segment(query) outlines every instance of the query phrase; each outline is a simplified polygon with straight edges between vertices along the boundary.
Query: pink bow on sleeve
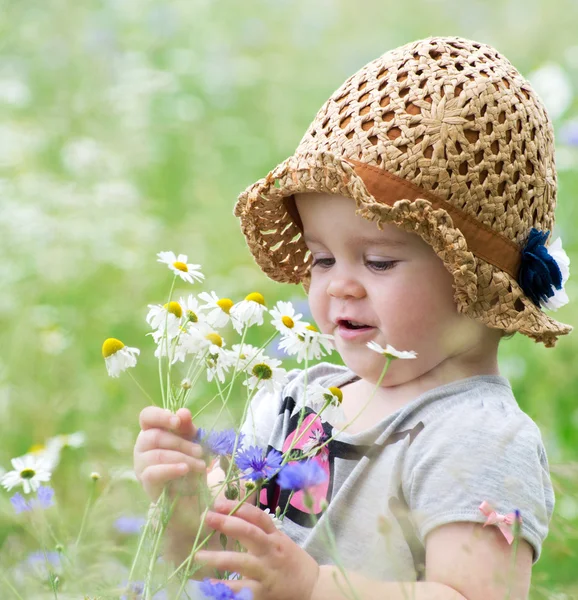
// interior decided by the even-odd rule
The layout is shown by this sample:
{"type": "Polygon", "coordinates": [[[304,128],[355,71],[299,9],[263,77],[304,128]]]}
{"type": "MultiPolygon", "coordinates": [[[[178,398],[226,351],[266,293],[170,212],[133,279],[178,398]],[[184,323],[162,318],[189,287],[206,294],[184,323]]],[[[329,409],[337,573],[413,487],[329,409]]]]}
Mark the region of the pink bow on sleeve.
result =
{"type": "Polygon", "coordinates": [[[516,513],[514,512],[504,515],[497,513],[487,501],[483,501],[479,507],[483,514],[487,516],[487,519],[483,526],[492,525],[497,525],[510,545],[512,544],[514,537],[512,530],[512,527],[516,519],[516,513]]]}

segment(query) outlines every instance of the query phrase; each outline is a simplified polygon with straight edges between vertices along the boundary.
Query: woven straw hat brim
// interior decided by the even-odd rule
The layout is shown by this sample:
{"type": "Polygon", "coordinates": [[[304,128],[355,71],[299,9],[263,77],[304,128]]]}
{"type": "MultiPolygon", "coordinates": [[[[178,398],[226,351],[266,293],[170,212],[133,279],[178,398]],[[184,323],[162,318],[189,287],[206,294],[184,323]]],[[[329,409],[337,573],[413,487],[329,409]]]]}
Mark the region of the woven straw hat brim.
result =
{"type": "Polygon", "coordinates": [[[301,234],[299,219],[292,196],[296,193],[315,192],[336,194],[351,198],[357,205],[357,214],[376,223],[390,223],[419,236],[432,247],[454,278],[454,297],[459,311],[489,326],[510,333],[519,332],[552,348],[560,335],[569,334],[573,327],[558,322],[548,316],[526,296],[514,277],[475,255],[469,250],[464,235],[454,224],[451,215],[442,208],[434,208],[429,199],[399,200],[391,206],[379,202],[369,193],[364,182],[347,159],[326,151],[305,155],[295,154],[278,165],[264,178],[256,182],[239,195],[235,210],[250,249],[257,263],[267,276],[276,281],[288,283],[302,283],[307,291],[310,277],[310,256],[301,234]]]}

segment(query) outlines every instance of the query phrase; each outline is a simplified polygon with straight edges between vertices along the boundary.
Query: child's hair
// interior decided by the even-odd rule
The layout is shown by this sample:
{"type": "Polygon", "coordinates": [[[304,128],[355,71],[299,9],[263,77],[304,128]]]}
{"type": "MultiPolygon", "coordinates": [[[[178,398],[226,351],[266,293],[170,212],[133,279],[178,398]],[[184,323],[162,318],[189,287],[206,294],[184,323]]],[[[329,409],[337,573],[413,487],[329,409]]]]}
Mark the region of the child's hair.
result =
{"type": "Polygon", "coordinates": [[[326,192],[350,197],[356,202],[358,214],[377,223],[391,223],[421,236],[436,252],[454,278],[455,300],[459,311],[507,335],[519,332],[550,347],[572,328],[545,315],[541,305],[561,287],[560,268],[546,249],[547,233],[553,228],[556,188],[553,128],[541,100],[510,62],[490,46],[457,37],[431,37],[396,48],[364,66],[335,91],[319,111],[294,154],[241,194],[235,210],[256,262],[270,278],[282,282],[303,283],[308,290],[311,260],[300,234],[302,227],[292,194],[306,192],[326,192]]]}

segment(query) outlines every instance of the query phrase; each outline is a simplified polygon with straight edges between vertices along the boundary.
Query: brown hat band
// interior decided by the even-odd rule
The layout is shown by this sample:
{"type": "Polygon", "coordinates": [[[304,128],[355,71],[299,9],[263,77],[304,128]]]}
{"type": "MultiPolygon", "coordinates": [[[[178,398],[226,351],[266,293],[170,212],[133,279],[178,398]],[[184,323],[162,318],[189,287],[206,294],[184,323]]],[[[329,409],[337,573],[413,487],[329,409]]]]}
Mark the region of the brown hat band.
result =
{"type": "Polygon", "coordinates": [[[513,242],[472,217],[459,208],[412,183],[380,168],[347,158],[345,160],[353,166],[356,174],[362,179],[368,191],[378,202],[391,206],[398,200],[408,200],[425,199],[429,201],[435,209],[444,209],[451,217],[455,227],[459,229],[464,236],[469,250],[476,256],[506,272],[517,280],[519,270],[521,262],[521,252],[517,245],[513,242]]]}

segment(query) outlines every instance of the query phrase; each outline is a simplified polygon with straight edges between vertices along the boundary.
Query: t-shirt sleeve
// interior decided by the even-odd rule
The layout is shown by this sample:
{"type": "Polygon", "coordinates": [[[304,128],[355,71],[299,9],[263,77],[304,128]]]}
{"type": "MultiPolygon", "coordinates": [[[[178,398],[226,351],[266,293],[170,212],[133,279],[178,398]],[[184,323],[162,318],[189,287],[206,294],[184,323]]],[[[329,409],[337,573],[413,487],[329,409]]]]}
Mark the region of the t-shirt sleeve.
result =
{"type": "Polygon", "coordinates": [[[547,458],[539,429],[533,421],[518,408],[506,407],[469,406],[440,415],[428,422],[408,447],[403,475],[403,491],[420,539],[424,543],[429,532],[441,525],[463,521],[485,523],[487,518],[479,507],[484,500],[499,514],[513,513],[518,508],[522,518],[521,537],[532,545],[535,563],[539,558],[554,506],[554,494],[550,477],[547,458]]]}

